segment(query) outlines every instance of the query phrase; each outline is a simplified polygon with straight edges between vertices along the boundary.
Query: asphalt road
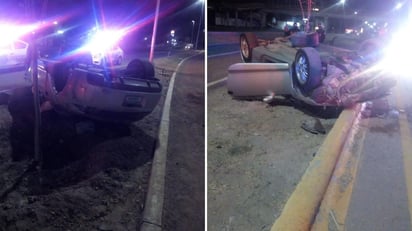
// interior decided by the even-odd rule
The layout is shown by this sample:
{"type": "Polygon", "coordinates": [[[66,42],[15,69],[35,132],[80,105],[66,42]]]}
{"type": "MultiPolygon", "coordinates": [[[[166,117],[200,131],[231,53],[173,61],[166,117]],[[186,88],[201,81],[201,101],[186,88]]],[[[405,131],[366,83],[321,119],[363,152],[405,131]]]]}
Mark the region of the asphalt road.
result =
{"type": "Polygon", "coordinates": [[[411,230],[411,221],[412,208],[411,204],[412,196],[412,187],[411,174],[412,164],[410,159],[411,153],[410,145],[412,142],[411,132],[412,124],[412,105],[409,99],[411,98],[412,82],[407,78],[398,78],[398,85],[394,90],[392,95],[383,101],[385,106],[380,109],[380,117],[367,118],[362,121],[362,128],[365,133],[365,137],[360,148],[360,159],[349,206],[346,219],[344,223],[345,229],[349,231],[356,230],[411,230]]]}
{"type": "Polygon", "coordinates": [[[205,115],[204,68],[204,52],[187,60],[176,70],[175,84],[171,104],[169,132],[169,138],[167,152],[165,183],[165,198],[163,214],[163,226],[164,230],[204,230],[205,224],[205,143],[205,115]]]}

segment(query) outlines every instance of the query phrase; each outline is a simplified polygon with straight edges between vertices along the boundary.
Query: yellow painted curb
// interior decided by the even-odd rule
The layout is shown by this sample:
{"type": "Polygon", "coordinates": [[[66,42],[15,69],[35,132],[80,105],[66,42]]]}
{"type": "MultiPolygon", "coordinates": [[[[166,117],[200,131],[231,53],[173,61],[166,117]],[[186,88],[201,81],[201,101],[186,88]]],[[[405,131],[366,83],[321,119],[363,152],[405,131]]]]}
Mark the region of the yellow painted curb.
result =
{"type": "Polygon", "coordinates": [[[331,179],[326,192],[323,198],[315,220],[311,228],[312,231],[344,230],[345,230],[345,225],[347,213],[349,207],[353,189],[357,174],[358,164],[360,162],[363,145],[366,134],[366,130],[361,128],[359,124],[360,119],[356,119],[353,124],[350,132],[349,133],[338,161],[336,165],[331,179]]]}
{"type": "Polygon", "coordinates": [[[362,105],[357,105],[351,109],[345,109],[340,115],[332,129],[319,149],[317,154],[306,170],[301,180],[288,200],[280,216],[272,226],[271,231],[305,231],[309,230],[314,219],[321,201],[325,193],[334,169],[348,134],[351,129],[352,125],[360,111],[362,105]]]}

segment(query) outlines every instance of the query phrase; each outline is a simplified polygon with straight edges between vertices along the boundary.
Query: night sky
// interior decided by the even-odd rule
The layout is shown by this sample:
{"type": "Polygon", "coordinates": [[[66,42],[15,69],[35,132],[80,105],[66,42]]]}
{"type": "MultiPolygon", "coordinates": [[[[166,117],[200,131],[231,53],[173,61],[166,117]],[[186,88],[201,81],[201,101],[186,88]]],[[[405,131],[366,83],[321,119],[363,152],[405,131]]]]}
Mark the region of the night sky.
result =
{"type": "MultiPolygon", "coordinates": [[[[28,21],[28,17],[44,20],[51,20],[65,21],[69,23],[75,23],[88,24],[92,25],[95,23],[109,27],[129,27],[130,33],[141,37],[150,36],[153,26],[156,4],[156,0],[49,0],[46,9],[42,0],[36,0],[32,1],[36,12],[35,16],[29,14],[28,9],[25,3],[30,2],[26,0],[1,0],[0,4],[1,20],[23,20],[28,21]]],[[[192,20],[196,21],[195,28],[199,27],[197,26],[202,13],[201,9],[202,3],[197,0],[160,0],[160,17],[158,23],[158,36],[164,36],[173,29],[183,38],[191,35],[193,28],[192,20]]]]}

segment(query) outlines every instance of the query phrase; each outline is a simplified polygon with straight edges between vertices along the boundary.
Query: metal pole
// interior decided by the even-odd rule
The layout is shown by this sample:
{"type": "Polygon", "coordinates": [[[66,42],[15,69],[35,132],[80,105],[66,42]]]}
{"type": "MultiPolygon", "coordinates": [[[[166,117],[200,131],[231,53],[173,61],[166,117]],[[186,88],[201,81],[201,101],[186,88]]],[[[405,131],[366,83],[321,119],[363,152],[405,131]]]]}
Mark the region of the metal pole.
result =
{"type": "Polygon", "coordinates": [[[43,158],[42,153],[40,149],[40,145],[41,139],[40,141],[41,120],[40,105],[39,101],[38,82],[38,70],[37,68],[38,62],[36,42],[36,38],[34,36],[32,39],[32,67],[31,65],[32,71],[34,101],[35,122],[34,141],[34,145],[35,161],[39,164],[39,168],[42,168],[42,162],[43,158]]]}
{"type": "Polygon", "coordinates": [[[202,23],[203,14],[204,10],[204,0],[202,0],[201,14],[199,20],[198,33],[197,31],[196,43],[195,48],[197,51],[198,47],[198,43],[200,31],[202,23]]]}
{"type": "MultiPolygon", "coordinates": [[[[34,124],[34,159],[37,164],[39,169],[43,168],[42,167],[42,161],[43,157],[40,148],[40,142],[41,118],[39,98],[38,85],[38,71],[37,67],[38,61],[38,54],[36,44],[36,34],[33,34],[31,38],[30,51],[31,65],[33,85],[33,89],[34,101],[33,99],[35,119],[34,124]]],[[[36,20],[36,15],[35,0],[32,0],[30,5],[31,9],[31,18],[34,23],[36,20]]],[[[42,14],[46,14],[45,13],[47,9],[47,4],[48,0],[43,1],[43,10],[42,14]]]]}
{"type": "Polygon", "coordinates": [[[192,20],[192,29],[191,38],[191,42],[189,43],[193,44],[194,30],[195,20],[192,20]]]}
{"type": "Polygon", "coordinates": [[[159,14],[160,0],[157,0],[155,15],[153,30],[152,38],[151,41],[151,45],[149,57],[149,61],[152,62],[153,60],[154,53],[154,49],[156,38],[157,27],[159,14]]]}

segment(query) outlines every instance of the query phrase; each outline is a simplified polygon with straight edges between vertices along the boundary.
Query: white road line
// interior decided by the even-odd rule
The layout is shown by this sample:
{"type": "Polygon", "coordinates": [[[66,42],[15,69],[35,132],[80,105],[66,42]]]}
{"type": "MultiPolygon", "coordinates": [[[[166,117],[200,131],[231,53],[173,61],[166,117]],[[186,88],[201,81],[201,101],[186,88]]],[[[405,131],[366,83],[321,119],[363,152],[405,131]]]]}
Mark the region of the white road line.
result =
{"type": "Polygon", "coordinates": [[[175,80],[177,71],[178,71],[183,63],[187,60],[198,55],[198,54],[190,56],[180,61],[171,78],[170,81],[163,109],[158,138],[157,147],[154,154],[148,190],[146,199],[141,228],[139,229],[142,231],[162,231],[162,214],[164,198],[164,191],[165,175],[168,141],[169,130],[170,114],[170,109],[175,80]]]}
{"type": "Polygon", "coordinates": [[[225,78],[221,79],[211,82],[207,84],[207,87],[211,87],[222,82],[226,81],[227,79],[227,77],[223,77],[225,78]]]}
{"type": "Polygon", "coordinates": [[[233,52],[219,53],[221,54],[209,55],[206,57],[210,58],[220,57],[223,56],[230,55],[238,53],[240,54],[240,51],[231,51],[233,52]]]}

